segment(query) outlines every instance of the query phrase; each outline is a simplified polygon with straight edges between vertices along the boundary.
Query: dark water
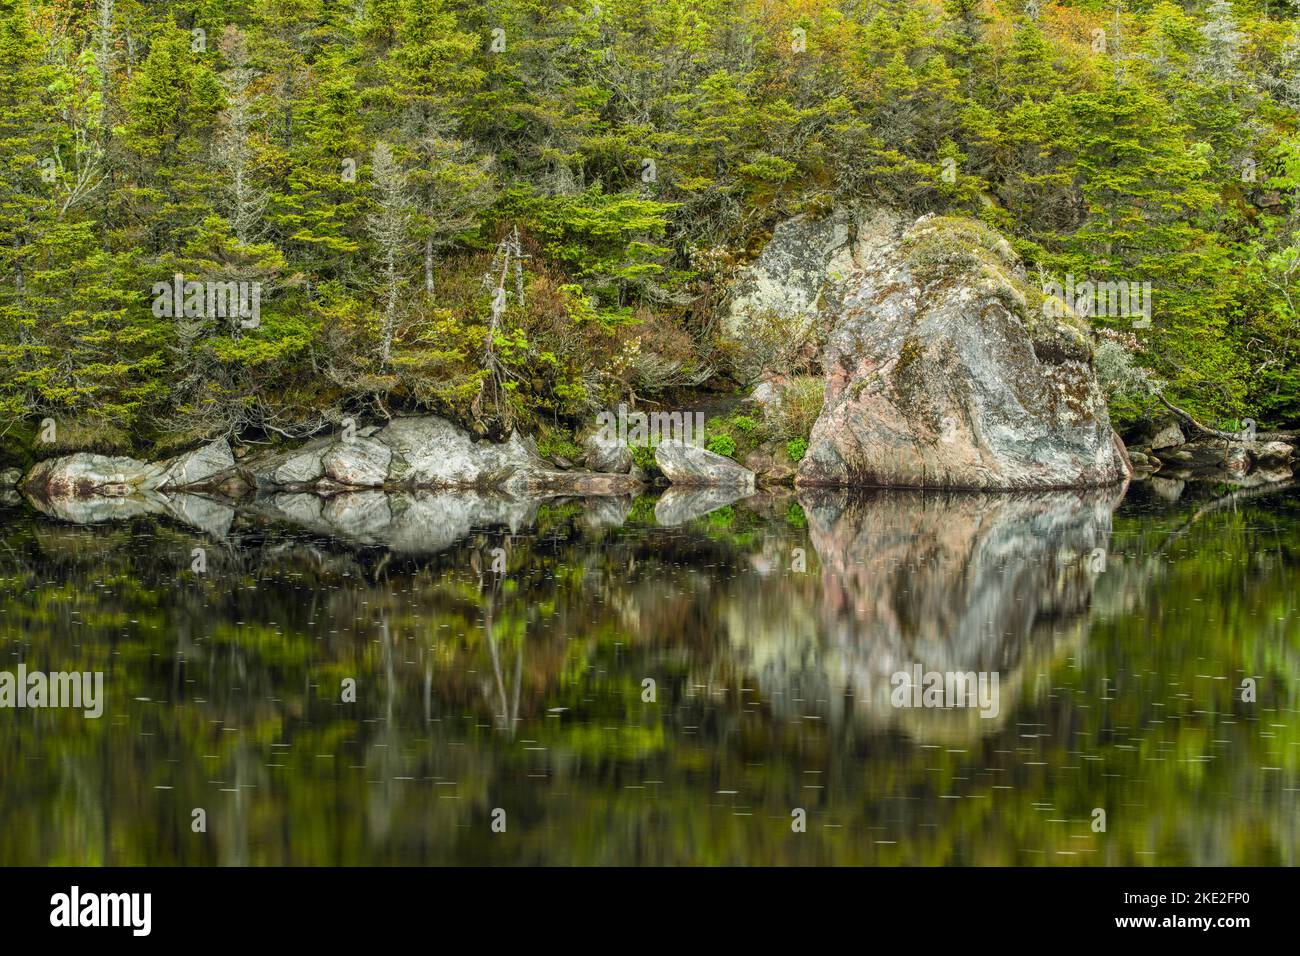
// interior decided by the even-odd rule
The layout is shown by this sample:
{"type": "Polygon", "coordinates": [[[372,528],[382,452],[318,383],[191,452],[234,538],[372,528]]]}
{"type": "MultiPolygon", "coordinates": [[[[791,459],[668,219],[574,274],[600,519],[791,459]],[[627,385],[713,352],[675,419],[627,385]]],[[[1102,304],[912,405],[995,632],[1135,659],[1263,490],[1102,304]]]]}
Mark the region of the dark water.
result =
{"type": "Polygon", "coordinates": [[[1216,498],[1223,489],[1187,489],[1176,503],[1142,485],[1111,495],[951,496],[898,493],[757,496],[744,502],[672,492],[659,499],[517,502],[471,495],[278,497],[238,511],[199,498],[77,503],[52,516],[15,503],[0,509],[0,670],[104,671],[107,703],[99,720],[68,710],[0,709],[0,864],[1297,864],[1299,835],[1300,499],[1290,490],[1216,498]],[[999,712],[892,707],[890,675],[916,662],[928,670],[997,673],[999,712]],[[204,809],[207,832],[193,832],[194,809],[204,809]],[[1242,700],[1242,679],[1255,680],[1255,701],[1242,700]]]}

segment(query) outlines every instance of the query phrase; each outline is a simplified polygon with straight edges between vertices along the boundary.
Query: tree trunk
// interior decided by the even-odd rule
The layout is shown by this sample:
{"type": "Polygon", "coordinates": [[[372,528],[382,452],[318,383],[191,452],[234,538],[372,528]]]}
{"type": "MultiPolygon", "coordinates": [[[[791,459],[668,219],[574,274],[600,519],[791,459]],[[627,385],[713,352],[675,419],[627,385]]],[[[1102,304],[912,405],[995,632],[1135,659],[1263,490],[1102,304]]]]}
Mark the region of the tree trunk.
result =
{"type": "Polygon", "coordinates": [[[429,235],[425,240],[424,257],[424,278],[426,295],[432,297],[434,292],[433,271],[433,254],[434,250],[433,241],[433,236],[429,235]]]}

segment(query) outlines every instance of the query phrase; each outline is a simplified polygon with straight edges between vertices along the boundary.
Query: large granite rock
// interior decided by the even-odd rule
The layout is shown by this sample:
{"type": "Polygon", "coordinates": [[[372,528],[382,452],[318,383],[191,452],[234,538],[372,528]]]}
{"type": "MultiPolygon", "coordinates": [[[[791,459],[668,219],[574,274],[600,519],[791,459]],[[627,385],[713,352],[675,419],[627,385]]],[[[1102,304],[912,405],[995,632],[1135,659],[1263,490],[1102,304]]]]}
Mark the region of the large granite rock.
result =
{"type": "Polygon", "coordinates": [[[183,489],[203,486],[235,465],[235,460],[228,439],[221,438],[165,462],[156,487],[162,489],[183,489]]]}
{"type": "Polygon", "coordinates": [[[31,469],[21,484],[29,494],[48,500],[99,497],[119,497],[160,490],[179,490],[203,486],[233,466],[234,460],[228,441],[223,438],[174,458],[156,463],[149,463],[122,456],[107,456],[82,452],[41,461],[31,469]]]}
{"type": "Polygon", "coordinates": [[[780,222],[756,259],[738,271],[731,288],[731,298],[721,324],[723,337],[735,352],[737,371],[754,381],[767,371],[781,370],[819,338],[826,315],[837,313],[842,300],[844,279],[860,266],[860,236],[870,233],[874,220],[895,218],[892,213],[879,209],[861,210],[840,205],[824,216],[805,214],[780,222]]]}
{"type": "Polygon", "coordinates": [[[656,446],[655,453],[656,462],[665,475],[674,485],[695,486],[720,486],[740,488],[753,492],[755,481],[755,474],[730,459],[698,446],[675,440],[661,442],[656,446]]]}
{"type": "Polygon", "coordinates": [[[1122,482],[1129,472],[1093,370],[1088,326],[1054,298],[1062,314],[1052,315],[1044,296],[1026,281],[1022,267],[1006,241],[975,221],[927,216],[908,226],[882,215],[858,235],[855,255],[860,267],[848,279],[842,306],[824,356],[828,386],[822,413],[813,429],[796,481],[805,486],[868,486],[997,490],[1096,487],[1122,482]]]}

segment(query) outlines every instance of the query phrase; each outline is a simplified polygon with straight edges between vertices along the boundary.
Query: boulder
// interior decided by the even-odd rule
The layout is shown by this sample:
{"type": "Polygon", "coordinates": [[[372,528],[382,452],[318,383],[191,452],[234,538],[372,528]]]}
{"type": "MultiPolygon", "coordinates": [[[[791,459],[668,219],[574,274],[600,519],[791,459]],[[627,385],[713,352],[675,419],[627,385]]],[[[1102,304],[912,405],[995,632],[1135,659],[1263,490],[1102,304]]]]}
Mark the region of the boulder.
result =
{"type": "Polygon", "coordinates": [[[844,279],[862,264],[858,253],[876,229],[893,227],[898,215],[886,209],[838,206],[825,215],[802,214],[779,223],[756,259],[738,271],[732,284],[732,295],[721,324],[722,336],[736,352],[738,370],[752,381],[766,371],[782,371],[818,337],[826,315],[836,313],[841,305],[844,279]]]}
{"type": "Polygon", "coordinates": [[[748,397],[749,401],[757,405],[765,410],[778,408],[781,401],[781,389],[778,378],[773,377],[765,377],[752,391],[748,397]]]}
{"type": "Polygon", "coordinates": [[[779,223],[756,259],[738,272],[732,285],[732,296],[721,325],[724,335],[738,342],[744,343],[756,323],[773,316],[781,317],[794,335],[810,330],[823,307],[834,305],[840,292],[840,281],[857,266],[854,247],[860,212],[841,205],[825,215],[798,215],[779,223]]]}
{"type": "Polygon", "coordinates": [[[374,438],[356,436],[351,439],[338,442],[331,446],[322,457],[322,468],[325,476],[341,485],[353,487],[382,487],[387,479],[393,452],[388,446],[374,438]]]}
{"type": "Polygon", "coordinates": [[[673,440],[662,442],[655,449],[656,463],[667,478],[675,485],[694,486],[720,486],[740,488],[753,491],[755,482],[755,474],[730,459],[695,445],[673,440]]]}
{"type": "Polygon", "coordinates": [[[606,440],[599,431],[595,431],[584,440],[583,447],[586,454],[585,463],[587,468],[595,472],[619,474],[625,474],[631,471],[633,464],[632,452],[623,442],[606,440]]]}
{"type": "Polygon", "coordinates": [[[395,419],[377,433],[376,438],[394,452],[388,476],[391,481],[419,487],[508,487],[514,478],[551,470],[530,443],[516,432],[504,443],[477,442],[465,431],[447,420],[432,415],[395,419]]]}
{"type": "Polygon", "coordinates": [[[0,471],[0,489],[8,489],[16,487],[22,478],[22,471],[17,468],[9,468],[0,471]]]}
{"type": "Polygon", "coordinates": [[[166,462],[156,487],[163,489],[191,488],[205,485],[235,466],[235,458],[228,440],[223,437],[166,462]]]}
{"type": "Polygon", "coordinates": [[[32,468],[23,483],[24,489],[33,496],[44,500],[101,497],[121,497],[154,488],[164,471],[163,466],[150,464],[128,457],[106,456],[84,452],[42,461],[32,468]]]}
{"type": "Polygon", "coordinates": [[[856,253],[863,266],[852,274],[824,359],[827,375],[827,397],[796,479],[803,486],[869,486],[995,490],[1101,487],[1119,483],[1130,474],[1094,372],[1089,328],[1066,305],[1030,286],[1008,242],[972,220],[924,216],[909,227],[876,229],[856,253]]]}
{"type": "Polygon", "coordinates": [[[1148,443],[1149,447],[1154,451],[1175,447],[1185,443],[1186,439],[1181,429],[1176,422],[1170,422],[1156,432],[1148,443]]]}
{"type": "Polygon", "coordinates": [[[758,482],[765,485],[792,484],[796,474],[796,468],[785,449],[780,443],[769,442],[750,452],[745,458],[743,465],[754,473],[758,482]]]}

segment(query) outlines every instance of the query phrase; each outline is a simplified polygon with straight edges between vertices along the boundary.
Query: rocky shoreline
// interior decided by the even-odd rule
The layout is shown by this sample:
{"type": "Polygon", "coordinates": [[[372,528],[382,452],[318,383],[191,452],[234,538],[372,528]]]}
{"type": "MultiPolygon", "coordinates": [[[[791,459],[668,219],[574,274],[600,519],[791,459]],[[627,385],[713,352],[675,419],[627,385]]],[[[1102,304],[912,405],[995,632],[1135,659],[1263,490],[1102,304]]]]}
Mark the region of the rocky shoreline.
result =
{"type": "MultiPolygon", "coordinates": [[[[825,376],[824,400],[797,462],[759,448],[743,458],[747,466],[702,447],[703,435],[675,435],[654,445],[654,462],[672,487],[752,493],[758,484],[980,491],[1061,490],[1118,486],[1131,478],[1224,481],[1248,487],[1291,479],[1293,445],[1199,430],[1190,442],[1173,422],[1127,447],[1113,428],[1095,367],[1093,337],[1085,320],[1029,283],[1024,265],[1005,238],[976,220],[928,215],[915,219],[885,207],[838,208],[823,217],[797,216],[780,224],[758,258],[738,274],[724,331],[743,349],[755,330],[775,322],[782,338],[818,343],[816,364],[825,376]]],[[[515,431],[503,442],[480,440],[446,418],[413,414],[360,428],[350,421],[340,431],[290,447],[233,446],[225,437],[158,463],[82,452],[41,461],[24,476],[12,468],[0,475],[0,487],[16,486],[44,501],[194,492],[229,500],[276,493],[332,495],[361,491],[469,490],[517,495],[623,496],[645,487],[648,480],[626,443],[594,431],[583,440],[583,466],[543,456],[533,440],[515,431]]],[[[754,405],[781,401],[779,389],[770,384],[754,405]]]]}
{"type": "MultiPolygon", "coordinates": [[[[602,447],[587,453],[588,469],[564,469],[542,457],[533,441],[515,432],[505,442],[475,441],[465,430],[435,415],[395,418],[385,425],[346,429],[292,448],[251,451],[221,438],[174,458],[156,462],[82,452],[41,461],[13,483],[29,495],[43,501],[129,496],[156,493],[201,493],[231,500],[272,493],[311,493],[326,495],[360,491],[469,490],[520,495],[622,495],[640,490],[647,482],[629,459],[602,447]]],[[[656,462],[671,483],[689,487],[722,487],[753,491],[755,474],[721,455],[679,441],[665,441],[656,447],[656,462]]]]}

